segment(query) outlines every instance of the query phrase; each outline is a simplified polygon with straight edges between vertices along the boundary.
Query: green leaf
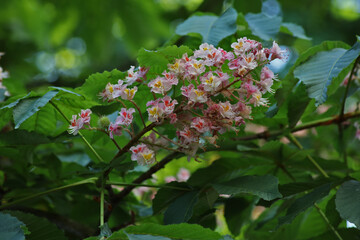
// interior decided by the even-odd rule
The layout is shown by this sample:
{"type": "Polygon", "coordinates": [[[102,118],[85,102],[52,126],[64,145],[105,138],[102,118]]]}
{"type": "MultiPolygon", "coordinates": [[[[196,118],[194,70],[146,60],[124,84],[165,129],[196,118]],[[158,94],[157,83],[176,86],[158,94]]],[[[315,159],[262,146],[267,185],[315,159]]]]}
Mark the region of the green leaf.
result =
{"type": "Polygon", "coordinates": [[[225,203],[224,216],[226,220],[227,225],[232,234],[236,236],[239,235],[241,229],[243,225],[247,223],[247,221],[249,221],[251,214],[252,208],[252,204],[247,199],[243,198],[230,198],[225,201],[225,203]]]}
{"type": "Polygon", "coordinates": [[[195,205],[198,201],[199,196],[199,192],[197,191],[193,191],[186,193],[180,197],[176,198],[176,200],[170,204],[167,210],[165,211],[164,216],[164,223],[167,224],[173,224],[182,223],[187,221],[191,218],[193,214],[193,210],[195,205]]]}
{"type": "Polygon", "coordinates": [[[351,180],[342,184],[337,193],[335,202],[336,204],[336,208],[342,218],[356,225],[359,230],[360,226],[360,210],[359,206],[360,198],[360,181],[351,180]]]}
{"type": "Polygon", "coordinates": [[[294,182],[282,185],[279,186],[279,189],[283,197],[287,197],[292,196],[296,194],[302,193],[306,191],[309,191],[322,186],[329,184],[340,185],[341,183],[342,182],[338,183],[339,179],[329,178],[324,178],[322,179],[312,180],[308,182],[294,182]]]}
{"type": "Polygon", "coordinates": [[[336,200],[336,195],[334,195],[328,202],[326,206],[325,214],[329,220],[330,224],[331,224],[336,228],[337,228],[339,224],[340,224],[342,220],[340,216],[338,211],[336,209],[335,198],[336,200]]]}
{"type": "Polygon", "coordinates": [[[43,96],[38,98],[26,99],[22,101],[16,107],[13,112],[14,121],[15,125],[15,129],[19,128],[22,123],[27,119],[33,115],[48,103],[58,92],[59,91],[49,91],[43,96]]]}
{"type": "Polygon", "coordinates": [[[296,216],[303,212],[310,207],[315,203],[326,196],[327,196],[330,190],[330,184],[326,184],[315,189],[310,193],[307,194],[302,197],[297,199],[289,208],[285,216],[280,218],[279,221],[279,226],[284,225],[282,224],[290,223],[294,220],[296,216]]]}
{"type": "Polygon", "coordinates": [[[268,15],[264,13],[252,14],[254,13],[249,13],[245,15],[245,18],[248,23],[248,24],[254,35],[259,37],[264,40],[268,40],[275,39],[275,37],[279,31],[282,18],[279,16],[268,16],[268,15]]]}
{"type": "Polygon", "coordinates": [[[234,8],[228,8],[220,17],[207,15],[201,16],[192,16],[186,20],[176,28],[176,34],[181,35],[186,35],[190,33],[199,33],[203,37],[202,41],[213,45],[217,46],[220,41],[226,37],[236,32],[236,27],[237,13],[234,8]]]}
{"type": "Polygon", "coordinates": [[[309,97],[315,98],[318,105],[324,103],[327,98],[328,87],[333,81],[333,79],[338,77],[341,72],[345,69],[359,56],[360,52],[360,42],[356,42],[351,49],[347,50],[341,48],[337,48],[327,52],[320,52],[303,64],[298,67],[294,70],[294,76],[304,82],[307,87],[308,91],[309,97]]]}
{"type": "Polygon", "coordinates": [[[159,236],[146,235],[134,234],[128,234],[125,232],[127,236],[129,239],[130,240],[171,240],[170,238],[159,236]]]}
{"type": "Polygon", "coordinates": [[[64,234],[60,229],[58,229],[56,225],[48,221],[47,219],[39,217],[36,216],[31,214],[18,211],[7,211],[9,214],[17,218],[26,224],[27,227],[31,234],[26,237],[27,240],[40,240],[44,239],[49,240],[65,240],[67,239],[64,234]]]}
{"type": "MultiPolygon", "coordinates": [[[[1,109],[9,108],[13,108],[15,106],[23,99],[25,99],[31,96],[33,96],[31,95],[35,93],[31,92],[29,93],[23,97],[19,98],[16,98],[16,100],[0,108],[1,109]]],[[[9,100],[11,100],[10,98],[9,100]]]]}
{"type": "Polygon", "coordinates": [[[17,219],[17,218],[12,216],[8,214],[5,214],[0,212],[0,240],[24,240],[25,238],[24,232],[22,228],[25,224],[17,219]]]}
{"type": "Polygon", "coordinates": [[[61,87],[51,86],[48,88],[53,89],[54,89],[68,93],[78,96],[82,96],[81,95],[72,91],[61,87]]]}
{"type": "Polygon", "coordinates": [[[290,95],[289,99],[287,115],[290,129],[291,128],[293,128],[297,123],[299,121],[310,101],[310,99],[307,94],[306,90],[306,86],[302,83],[300,83],[296,88],[294,93],[290,95]]]}
{"type": "Polygon", "coordinates": [[[0,133],[0,146],[9,146],[30,145],[34,145],[45,144],[50,142],[48,138],[43,135],[41,135],[37,133],[31,132],[24,130],[15,130],[8,132],[4,133],[0,133]]]}
{"type": "Polygon", "coordinates": [[[125,229],[126,233],[131,234],[140,234],[156,236],[161,236],[170,238],[175,239],[200,240],[210,240],[208,239],[214,240],[221,239],[221,235],[219,233],[211,231],[210,229],[204,228],[199,225],[193,224],[181,223],[183,224],[166,225],[162,225],[151,223],[147,223],[137,226],[130,226],[125,229]]]}
{"type": "Polygon", "coordinates": [[[229,181],[224,182],[215,184],[213,184],[214,188],[221,194],[230,194],[247,193],[256,195],[266,200],[271,200],[282,197],[278,189],[278,179],[273,176],[268,175],[266,176],[244,176],[233,179],[229,181]]]}
{"type": "Polygon", "coordinates": [[[282,81],[282,88],[278,89],[275,96],[279,106],[283,105],[292,93],[292,90],[294,86],[298,83],[298,81],[294,76],[294,71],[297,67],[305,62],[317,53],[323,51],[328,51],[332,49],[339,48],[344,48],[346,49],[351,48],[346,43],[338,41],[325,41],[320,44],[315,46],[308,49],[302,53],[301,54],[293,65],[290,69],[288,73],[282,81]]]}
{"type": "Polygon", "coordinates": [[[281,15],[281,8],[279,3],[275,0],[267,0],[262,3],[262,11],[260,11],[270,17],[278,16],[281,15]]]}
{"type": "MultiPolygon", "coordinates": [[[[184,194],[188,192],[189,191],[184,191],[175,189],[165,188],[160,188],[162,189],[158,190],[153,201],[152,210],[153,208],[153,213],[156,214],[163,210],[172,202],[177,198],[184,194]]],[[[167,184],[164,186],[169,186],[182,187],[187,188],[188,186],[184,183],[172,182],[167,184]]]]}
{"type": "MultiPolygon", "coordinates": [[[[353,228],[345,229],[346,228],[342,228],[337,230],[343,240],[348,240],[346,239],[353,240],[359,240],[360,238],[360,233],[357,229],[353,228]]],[[[325,240],[323,239],[330,240],[339,240],[339,238],[335,235],[333,231],[329,230],[329,231],[325,233],[318,236],[312,238],[307,240],[325,240]]]]}
{"type": "Polygon", "coordinates": [[[307,40],[311,40],[311,38],[306,36],[304,29],[300,26],[296,24],[292,23],[282,23],[280,28],[280,32],[283,32],[291,35],[298,38],[307,40]]]}

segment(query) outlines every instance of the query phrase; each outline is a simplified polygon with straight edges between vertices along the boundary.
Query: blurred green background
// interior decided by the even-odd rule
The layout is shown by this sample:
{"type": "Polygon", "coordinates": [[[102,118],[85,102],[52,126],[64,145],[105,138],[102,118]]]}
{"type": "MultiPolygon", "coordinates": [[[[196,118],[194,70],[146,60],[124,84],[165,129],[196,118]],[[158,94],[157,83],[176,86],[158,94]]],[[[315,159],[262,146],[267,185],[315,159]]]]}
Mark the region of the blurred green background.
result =
{"type": "MultiPolygon", "coordinates": [[[[13,95],[52,85],[73,87],[81,85],[86,77],[92,73],[99,72],[116,68],[123,71],[129,69],[130,65],[136,65],[137,52],[140,48],[153,49],[163,45],[174,33],[176,26],[197,11],[211,13],[218,15],[223,11],[224,7],[232,4],[238,12],[245,14],[249,12],[261,12],[261,0],[248,1],[244,0],[225,1],[213,0],[117,0],[100,1],[90,0],[86,1],[54,0],[2,0],[0,12],[0,52],[7,53],[1,60],[0,65],[6,70],[10,72],[11,79],[5,79],[4,83],[13,95]]],[[[304,27],[307,36],[312,37],[312,42],[307,41],[306,46],[317,44],[325,40],[340,40],[352,45],[355,40],[354,34],[360,34],[360,0],[294,0],[290,1],[280,0],[284,21],[296,23],[304,27]]],[[[294,46],[294,37],[285,37],[278,39],[282,45],[294,46]]]]}

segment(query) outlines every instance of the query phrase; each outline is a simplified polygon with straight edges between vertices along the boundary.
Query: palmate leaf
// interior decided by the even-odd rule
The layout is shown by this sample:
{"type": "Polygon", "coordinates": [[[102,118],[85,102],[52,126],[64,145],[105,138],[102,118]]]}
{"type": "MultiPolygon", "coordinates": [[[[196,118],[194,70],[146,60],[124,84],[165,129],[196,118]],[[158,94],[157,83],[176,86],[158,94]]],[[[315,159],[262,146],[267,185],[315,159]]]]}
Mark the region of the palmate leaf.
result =
{"type": "Polygon", "coordinates": [[[338,84],[342,79],[346,73],[339,76],[340,73],[345,69],[359,56],[360,52],[360,41],[354,44],[352,48],[348,50],[341,48],[336,48],[330,51],[318,53],[303,64],[297,67],[294,71],[294,76],[303,82],[307,87],[308,94],[310,98],[314,98],[316,100],[317,106],[325,102],[327,98],[328,87],[332,83],[335,78],[339,78],[337,82],[338,84]]]}
{"type": "Polygon", "coordinates": [[[356,225],[359,230],[360,228],[360,210],[359,206],[360,198],[360,181],[351,180],[342,184],[338,191],[336,195],[335,204],[336,202],[336,208],[342,218],[346,220],[351,222],[356,225]]]}
{"type": "Polygon", "coordinates": [[[202,41],[211,44],[215,46],[224,38],[236,32],[236,27],[237,13],[234,8],[228,8],[220,17],[214,16],[205,15],[201,16],[192,16],[186,20],[176,28],[176,34],[181,35],[186,35],[190,33],[199,33],[202,37],[202,41]]]}

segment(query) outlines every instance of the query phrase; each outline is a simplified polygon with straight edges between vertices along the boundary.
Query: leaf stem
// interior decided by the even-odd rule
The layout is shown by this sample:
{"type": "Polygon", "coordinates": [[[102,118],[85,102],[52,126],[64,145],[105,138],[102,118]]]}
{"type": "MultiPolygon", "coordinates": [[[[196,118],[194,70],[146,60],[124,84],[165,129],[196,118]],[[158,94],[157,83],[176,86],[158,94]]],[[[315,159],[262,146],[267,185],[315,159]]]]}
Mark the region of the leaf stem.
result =
{"type": "Polygon", "coordinates": [[[100,227],[104,225],[104,195],[105,181],[103,177],[101,180],[101,184],[100,201],[100,227]]]}
{"type": "Polygon", "coordinates": [[[97,179],[98,178],[93,177],[88,179],[82,180],[78,182],[73,183],[66,185],[58,187],[45,191],[28,196],[11,202],[0,206],[0,209],[8,208],[9,207],[25,201],[33,199],[41,196],[46,195],[50,193],[62,190],[73,187],[85,184],[91,183],[95,183],[97,179]]]}
{"type": "Polygon", "coordinates": [[[343,240],[343,239],[336,229],[334,227],[330,222],[328,218],[327,218],[325,214],[317,204],[315,203],[314,205],[317,210],[326,223],[330,229],[336,236],[339,240],[343,240]]]}
{"type": "Polygon", "coordinates": [[[354,65],[351,71],[348,82],[346,86],[345,92],[344,95],[342,102],[340,114],[340,119],[344,116],[345,106],[346,101],[347,97],[350,87],[352,79],[352,77],[355,71],[357,65],[360,61],[360,55],[355,61],[354,65]]]}
{"type": "MultiPolygon", "coordinates": [[[[360,55],[355,61],[354,65],[351,71],[346,87],[344,95],[342,102],[339,118],[342,120],[344,118],[344,114],[346,101],[350,87],[353,75],[355,71],[357,65],[360,60],[360,55]]],[[[346,166],[348,165],[346,147],[346,142],[344,141],[343,130],[344,130],[343,127],[342,122],[339,122],[338,124],[339,136],[339,142],[341,151],[343,155],[344,162],[346,166]]]]}
{"type": "Polygon", "coordinates": [[[146,124],[143,117],[140,109],[136,103],[132,100],[129,100],[135,107],[137,110],[139,114],[144,127],[146,127],[146,124]]]}
{"type": "MultiPolygon", "coordinates": [[[[325,178],[329,178],[329,176],[326,172],[316,161],[311,155],[307,154],[306,156],[310,161],[317,169],[325,178]]],[[[293,134],[289,133],[288,135],[288,139],[293,143],[301,150],[303,150],[303,146],[300,143],[294,136],[293,134]]]]}
{"type": "Polygon", "coordinates": [[[126,186],[137,187],[145,187],[162,188],[172,189],[176,190],[191,191],[191,189],[187,188],[177,187],[173,186],[161,185],[148,184],[136,183],[125,183],[113,181],[107,181],[107,184],[112,185],[126,186]]]}
{"type": "MultiPolygon", "coordinates": [[[[85,143],[90,149],[94,154],[100,162],[105,162],[102,158],[96,151],[83,135],[80,131],[78,133],[82,139],[85,143]]],[[[59,109],[57,105],[55,105],[53,101],[50,100],[50,104],[60,113],[69,124],[71,124],[70,120],[69,120],[63,112],[59,109]]]]}

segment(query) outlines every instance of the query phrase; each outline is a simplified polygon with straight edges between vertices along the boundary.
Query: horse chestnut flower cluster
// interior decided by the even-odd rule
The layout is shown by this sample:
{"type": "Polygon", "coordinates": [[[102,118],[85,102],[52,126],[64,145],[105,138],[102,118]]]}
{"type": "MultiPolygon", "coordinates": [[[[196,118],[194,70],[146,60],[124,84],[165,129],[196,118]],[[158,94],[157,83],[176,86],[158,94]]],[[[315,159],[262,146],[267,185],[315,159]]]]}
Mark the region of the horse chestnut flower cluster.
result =
{"type": "MultiPolygon", "coordinates": [[[[271,60],[283,58],[283,52],[275,41],[271,48],[263,48],[261,43],[244,37],[231,44],[232,51],[226,51],[221,48],[215,48],[212,44],[202,43],[191,57],[186,53],[180,58],[169,64],[162,74],[148,81],[146,75],[148,69],[141,67],[136,71],[133,65],[128,71],[128,75],[125,80],[119,80],[117,84],[108,83],[99,95],[104,101],[130,101],[139,109],[147,107],[148,121],[159,125],[168,120],[174,127],[177,138],[172,140],[158,134],[159,138],[166,139],[177,148],[172,150],[183,152],[191,157],[196,157],[197,149],[205,147],[205,144],[212,144],[216,146],[216,141],[219,136],[227,131],[238,131],[237,127],[245,123],[245,120],[251,119],[252,107],[268,106],[268,101],[263,94],[275,92],[271,88],[276,77],[272,71],[266,66],[271,60]],[[155,99],[147,102],[146,106],[138,107],[133,100],[139,87],[147,87],[155,99]],[[180,84],[181,96],[174,99],[172,88],[180,84]],[[138,86],[130,87],[135,83],[139,83],[138,86]]],[[[159,148],[159,144],[155,144],[157,138],[153,136],[154,141],[143,143],[141,138],[138,145],[131,147],[132,159],[140,164],[152,164],[155,160],[155,150],[159,148]]],[[[111,138],[115,135],[121,135],[122,130],[132,124],[134,108],[122,108],[116,121],[110,124],[107,130],[111,138]]],[[[79,127],[70,126],[72,133],[76,134],[79,127]]],[[[73,119],[75,126],[77,126],[77,121],[73,119]]],[[[164,149],[168,149],[165,142],[164,149]]]]}

